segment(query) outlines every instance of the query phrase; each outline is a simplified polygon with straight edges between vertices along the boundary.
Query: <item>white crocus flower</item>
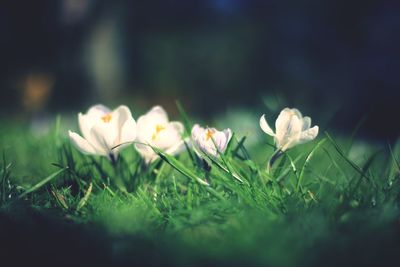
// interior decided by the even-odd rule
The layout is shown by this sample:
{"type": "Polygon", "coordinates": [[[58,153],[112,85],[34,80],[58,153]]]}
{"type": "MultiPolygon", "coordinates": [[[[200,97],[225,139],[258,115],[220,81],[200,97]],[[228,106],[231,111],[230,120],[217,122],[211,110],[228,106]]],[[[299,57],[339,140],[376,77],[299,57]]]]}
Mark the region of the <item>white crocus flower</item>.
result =
{"type": "Polygon", "coordinates": [[[276,121],[275,127],[276,131],[274,132],[268,124],[264,114],[260,119],[260,126],[263,131],[267,134],[274,137],[275,143],[279,151],[284,151],[293,147],[299,144],[305,143],[315,139],[318,134],[319,128],[320,127],[316,126],[310,128],[311,124],[311,117],[303,117],[301,113],[297,109],[293,109],[285,108],[281,112],[276,121]]]}
{"type": "Polygon", "coordinates": [[[155,106],[150,111],[138,118],[137,123],[138,132],[137,141],[135,145],[136,149],[145,161],[147,165],[158,158],[157,153],[151,148],[153,147],[157,148],[170,155],[176,155],[183,151],[185,147],[184,141],[182,137],[184,130],[183,124],[176,121],[169,121],[166,111],[160,106],[155,106]]]}
{"type": "Polygon", "coordinates": [[[224,153],[230,140],[232,136],[232,132],[229,128],[222,131],[218,131],[217,129],[213,128],[206,128],[200,127],[197,123],[192,129],[191,133],[194,147],[196,154],[201,157],[201,152],[207,154],[216,158],[220,153],[224,153]]]}
{"type": "Polygon", "coordinates": [[[137,129],[136,123],[132,116],[128,107],[124,106],[120,106],[114,110],[111,110],[103,105],[95,105],[90,108],[86,114],[79,113],[78,115],[79,125],[82,136],[69,130],[69,137],[74,146],[84,154],[107,156],[111,161],[115,161],[119,151],[129,143],[133,142],[136,139],[137,129]]]}

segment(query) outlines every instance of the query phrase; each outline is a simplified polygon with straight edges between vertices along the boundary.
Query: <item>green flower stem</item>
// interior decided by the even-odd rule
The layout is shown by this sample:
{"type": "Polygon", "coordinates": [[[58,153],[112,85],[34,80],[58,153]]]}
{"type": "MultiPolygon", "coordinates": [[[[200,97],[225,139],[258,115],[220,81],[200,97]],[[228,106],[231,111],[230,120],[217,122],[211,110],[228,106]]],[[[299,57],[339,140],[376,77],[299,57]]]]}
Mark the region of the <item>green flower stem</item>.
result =
{"type": "Polygon", "coordinates": [[[114,169],[115,174],[114,181],[115,179],[115,183],[119,190],[125,193],[127,193],[127,189],[124,182],[122,178],[122,174],[120,170],[117,165],[118,162],[115,156],[111,153],[109,156],[111,161],[111,163],[114,169]]]}
{"type": "Polygon", "coordinates": [[[283,155],[283,151],[279,149],[274,152],[274,153],[271,157],[268,163],[267,168],[267,173],[270,174],[270,172],[275,161],[282,155],[283,155]]]}

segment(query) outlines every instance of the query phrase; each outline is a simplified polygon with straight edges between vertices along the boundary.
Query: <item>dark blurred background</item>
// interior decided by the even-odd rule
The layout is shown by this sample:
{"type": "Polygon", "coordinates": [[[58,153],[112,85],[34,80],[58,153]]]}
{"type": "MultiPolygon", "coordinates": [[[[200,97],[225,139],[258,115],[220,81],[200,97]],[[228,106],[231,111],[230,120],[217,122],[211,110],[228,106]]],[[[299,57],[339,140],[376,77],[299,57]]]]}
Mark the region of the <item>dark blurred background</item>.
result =
{"type": "Polygon", "coordinates": [[[102,102],[111,106],[122,102],[135,109],[143,110],[155,104],[161,104],[172,109],[175,99],[180,99],[191,114],[208,118],[234,107],[275,112],[285,106],[294,106],[311,115],[317,122],[326,118],[330,127],[347,132],[351,131],[362,118],[366,118],[362,130],[363,134],[376,138],[395,139],[400,132],[399,107],[400,87],[400,12],[400,1],[358,0],[313,1],[225,0],[145,0],[141,1],[65,0],[1,0],[0,5],[0,113],[4,116],[33,117],[38,114],[81,110],[96,102],[102,102]]]}

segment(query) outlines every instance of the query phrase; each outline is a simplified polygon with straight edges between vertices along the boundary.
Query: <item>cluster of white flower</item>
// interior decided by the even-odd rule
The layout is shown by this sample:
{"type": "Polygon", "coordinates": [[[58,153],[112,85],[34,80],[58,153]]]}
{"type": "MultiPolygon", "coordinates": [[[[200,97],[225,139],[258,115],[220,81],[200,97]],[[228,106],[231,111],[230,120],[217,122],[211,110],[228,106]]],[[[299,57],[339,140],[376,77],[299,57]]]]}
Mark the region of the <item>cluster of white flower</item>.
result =
{"type": "MultiPolygon", "coordinates": [[[[191,138],[183,139],[184,128],[183,123],[176,121],[170,121],[166,112],[161,106],[155,106],[148,112],[138,118],[136,123],[128,107],[122,106],[112,110],[102,105],[95,105],[89,109],[86,114],[79,113],[78,117],[80,129],[82,136],[69,130],[69,136],[75,147],[83,153],[108,157],[111,161],[115,161],[122,149],[132,144],[148,165],[159,157],[153,148],[161,150],[170,155],[176,155],[185,150],[185,142],[194,150],[199,157],[211,156],[216,157],[225,152],[233,134],[230,128],[220,131],[215,128],[203,128],[197,124],[192,128],[191,138]]],[[[274,137],[277,150],[282,152],[292,147],[315,139],[318,134],[318,126],[311,127],[311,117],[303,117],[297,109],[284,108],[277,119],[274,132],[268,124],[264,114],[260,119],[260,127],[267,134],[274,137]]]]}

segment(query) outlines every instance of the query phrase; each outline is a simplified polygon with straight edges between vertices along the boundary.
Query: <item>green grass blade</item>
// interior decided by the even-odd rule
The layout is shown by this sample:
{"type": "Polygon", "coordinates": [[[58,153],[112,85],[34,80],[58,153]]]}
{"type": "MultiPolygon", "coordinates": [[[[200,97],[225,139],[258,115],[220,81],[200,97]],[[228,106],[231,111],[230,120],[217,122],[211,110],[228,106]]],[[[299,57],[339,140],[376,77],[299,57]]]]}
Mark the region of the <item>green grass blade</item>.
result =
{"type": "Polygon", "coordinates": [[[317,144],[311,151],[307,156],[305,161],[300,172],[296,187],[297,192],[300,188],[302,180],[303,179],[305,170],[314,154],[320,147],[321,145],[325,143],[326,139],[325,138],[323,139],[317,143],[317,144]]]}
{"type": "Polygon", "coordinates": [[[364,115],[358,122],[352,132],[350,136],[349,142],[346,155],[347,154],[348,156],[352,147],[356,136],[358,132],[362,126],[365,122],[368,117],[368,113],[367,115],[364,115]]]}
{"type": "Polygon", "coordinates": [[[378,151],[376,152],[370,156],[364,165],[362,169],[362,173],[356,183],[356,184],[352,190],[351,189],[350,196],[351,196],[354,194],[360,185],[363,179],[363,178],[369,169],[376,157],[380,152],[381,151],[378,151]]]}
{"type": "Polygon", "coordinates": [[[58,205],[63,209],[67,211],[69,208],[65,200],[65,198],[62,194],[58,193],[56,189],[52,186],[51,187],[51,192],[54,197],[55,198],[58,205]]]}
{"type": "Polygon", "coordinates": [[[197,176],[193,171],[188,168],[186,168],[183,164],[173,157],[154,147],[151,148],[166,162],[179,172],[185,176],[203,185],[209,186],[209,183],[202,179],[197,176]]]}
{"type": "Polygon", "coordinates": [[[284,154],[281,159],[278,166],[273,174],[273,177],[279,177],[282,171],[287,160],[287,158],[286,154],[284,154]]]}
{"type": "Polygon", "coordinates": [[[394,152],[390,144],[388,144],[389,149],[391,157],[394,163],[394,164],[397,168],[397,172],[400,172],[400,165],[399,161],[394,153],[394,152]]]}
{"type": "Polygon", "coordinates": [[[90,184],[86,192],[85,193],[84,197],[80,200],[77,206],[76,211],[78,211],[82,208],[84,207],[84,206],[87,202],[90,196],[92,191],[93,183],[90,183],[90,184]]]}
{"type": "Polygon", "coordinates": [[[325,171],[326,175],[329,171],[331,166],[333,165],[341,174],[346,180],[347,181],[349,181],[349,178],[348,178],[346,173],[339,165],[333,157],[329,152],[327,149],[323,148],[323,150],[328,157],[331,162],[332,165],[328,167],[325,171]]]}
{"type": "MultiPolygon", "coordinates": [[[[226,168],[225,168],[222,166],[214,159],[209,155],[205,153],[204,153],[211,161],[215,163],[220,167],[226,172],[230,174],[233,177],[242,183],[243,183],[243,181],[234,170],[234,169],[228,162],[228,161],[225,156],[224,153],[221,152],[217,149],[218,154],[220,157],[223,163],[225,164],[226,168]]],[[[212,141],[214,145],[215,148],[217,148],[217,146],[214,139],[212,139],[212,141]]],[[[229,143],[231,143],[232,139],[231,139],[229,143]]]]}
{"type": "Polygon", "coordinates": [[[238,141],[236,138],[235,140],[237,143],[236,148],[232,150],[231,154],[232,152],[233,157],[236,157],[243,161],[249,160],[250,158],[250,157],[245,147],[244,148],[244,143],[247,137],[245,136],[244,136],[238,141]],[[243,154],[243,156],[239,155],[239,149],[243,154]]]}
{"type": "Polygon", "coordinates": [[[57,171],[45,178],[41,181],[32,187],[27,190],[23,193],[19,195],[19,198],[22,198],[28,194],[29,194],[37,190],[55,178],[60,174],[66,170],[68,168],[64,168],[57,171]]]}
{"type": "Polygon", "coordinates": [[[244,183],[243,179],[241,179],[237,173],[238,172],[235,172],[233,167],[230,165],[228,163],[224,155],[221,153],[220,155],[222,160],[226,167],[222,166],[217,160],[208,155],[206,155],[216,166],[237,180],[242,183],[244,183]]]}
{"type": "Polygon", "coordinates": [[[192,126],[190,122],[189,118],[183,106],[178,99],[177,101],[176,99],[176,105],[180,114],[183,123],[185,127],[185,132],[186,136],[191,136],[191,130],[192,126]]]}
{"type": "MultiPolygon", "coordinates": [[[[191,137],[191,133],[192,125],[190,121],[189,117],[183,106],[179,100],[176,100],[176,105],[178,109],[180,116],[181,116],[184,127],[184,137],[190,138],[191,137]]],[[[196,164],[195,157],[192,152],[190,148],[190,146],[185,140],[184,144],[188,153],[190,158],[193,165],[194,167],[196,164]]]]}
{"type": "Polygon", "coordinates": [[[336,150],[343,159],[355,170],[366,179],[369,180],[369,178],[363,170],[356,164],[350,159],[348,158],[344,152],[340,147],[333,139],[329,134],[330,133],[325,132],[326,135],[329,140],[333,145],[336,150]]]}

